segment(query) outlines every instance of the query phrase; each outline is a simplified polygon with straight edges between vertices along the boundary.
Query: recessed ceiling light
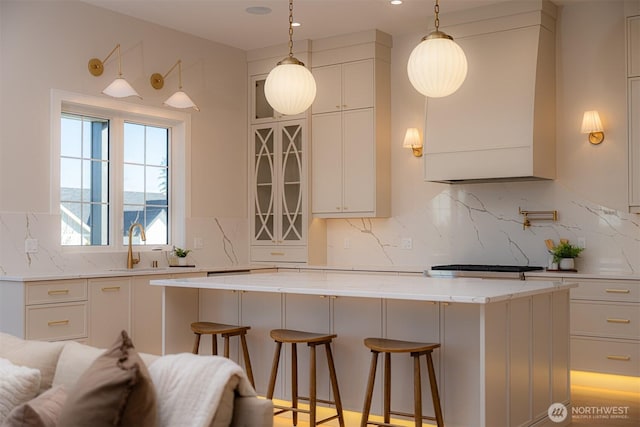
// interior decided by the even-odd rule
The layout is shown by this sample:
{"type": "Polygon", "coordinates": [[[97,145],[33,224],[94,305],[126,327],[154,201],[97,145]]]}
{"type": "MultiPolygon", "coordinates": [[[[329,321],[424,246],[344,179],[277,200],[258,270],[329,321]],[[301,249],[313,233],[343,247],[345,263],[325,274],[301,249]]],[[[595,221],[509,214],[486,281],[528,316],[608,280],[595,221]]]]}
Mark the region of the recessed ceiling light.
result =
{"type": "Polygon", "coordinates": [[[391,0],[390,3],[392,5],[399,5],[403,3],[403,1],[401,0],[391,0]]]}
{"type": "Polygon", "coordinates": [[[268,7],[258,6],[252,6],[254,7],[249,7],[245,9],[247,13],[251,14],[260,15],[265,15],[271,13],[272,9],[268,7]]]}

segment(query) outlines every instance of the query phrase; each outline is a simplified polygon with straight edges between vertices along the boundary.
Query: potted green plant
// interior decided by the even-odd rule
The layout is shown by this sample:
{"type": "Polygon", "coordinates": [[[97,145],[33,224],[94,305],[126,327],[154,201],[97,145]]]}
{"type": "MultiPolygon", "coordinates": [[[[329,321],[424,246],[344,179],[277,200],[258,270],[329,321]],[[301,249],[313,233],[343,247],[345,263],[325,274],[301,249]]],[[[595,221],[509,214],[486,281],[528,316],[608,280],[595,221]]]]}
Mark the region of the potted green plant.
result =
{"type": "Polygon", "coordinates": [[[570,270],[575,269],[575,264],[574,260],[584,249],[584,248],[570,244],[569,242],[563,242],[553,248],[551,252],[553,256],[554,263],[558,263],[559,270],[570,270]]]}
{"type": "Polygon", "coordinates": [[[178,265],[186,265],[186,259],[187,255],[192,251],[189,249],[185,249],[173,246],[173,252],[176,257],[177,257],[178,261],[178,265]]]}

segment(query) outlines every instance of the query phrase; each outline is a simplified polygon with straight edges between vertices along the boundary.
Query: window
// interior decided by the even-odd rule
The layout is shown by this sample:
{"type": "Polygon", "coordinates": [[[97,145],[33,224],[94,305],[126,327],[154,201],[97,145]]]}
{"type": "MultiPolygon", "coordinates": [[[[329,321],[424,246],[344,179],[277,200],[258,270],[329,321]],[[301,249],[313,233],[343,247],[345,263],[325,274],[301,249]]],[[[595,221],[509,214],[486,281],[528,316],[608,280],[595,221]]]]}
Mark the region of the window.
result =
{"type": "Polygon", "coordinates": [[[60,214],[60,244],[68,248],[101,248],[121,250],[128,245],[130,226],[139,222],[144,228],[147,241],[142,241],[139,227],[135,227],[132,236],[132,243],[156,248],[180,244],[184,234],[187,198],[185,189],[187,164],[186,157],[187,129],[190,122],[187,114],[142,107],[105,99],[53,91],[53,100],[52,134],[60,137],[54,139],[52,182],[52,211],[60,214]]]}
{"type": "MultiPolygon", "coordinates": [[[[128,245],[128,231],[130,226],[136,223],[141,223],[146,231],[146,243],[156,245],[168,245],[168,231],[169,203],[167,191],[168,185],[168,169],[169,129],[126,122],[124,126],[124,162],[123,167],[124,179],[123,198],[124,202],[123,207],[124,228],[123,243],[128,245]]],[[[133,236],[137,239],[136,243],[140,243],[139,234],[133,236]]]]}
{"type": "Polygon", "coordinates": [[[61,120],[60,171],[61,245],[108,245],[109,231],[109,120],[83,116],[63,114],[61,120]]]}

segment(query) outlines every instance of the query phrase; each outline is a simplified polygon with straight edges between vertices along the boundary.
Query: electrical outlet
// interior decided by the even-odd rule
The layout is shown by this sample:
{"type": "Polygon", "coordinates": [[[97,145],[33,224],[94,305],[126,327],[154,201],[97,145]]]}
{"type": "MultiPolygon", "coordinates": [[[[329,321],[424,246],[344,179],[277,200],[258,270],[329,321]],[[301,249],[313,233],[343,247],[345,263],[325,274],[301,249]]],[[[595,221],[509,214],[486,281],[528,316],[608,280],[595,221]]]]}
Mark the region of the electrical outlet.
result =
{"type": "Polygon", "coordinates": [[[585,237],[578,237],[577,240],[577,246],[584,249],[586,248],[586,241],[585,237]]]}
{"type": "Polygon", "coordinates": [[[343,248],[346,249],[350,249],[350,239],[346,238],[343,241],[343,248]]]}
{"type": "Polygon", "coordinates": [[[407,250],[411,250],[412,248],[412,238],[402,238],[401,241],[401,249],[407,250]]]}
{"type": "Polygon", "coordinates": [[[38,251],[38,239],[28,238],[26,239],[25,240],[25,253],[37,253],[38,251]]]}
{"type": "Polygon", "coordinates": [[[193,242],[194,249],[202,249],[204,245],[203,238],[201,237],[195,237],[194,240],[194,244],[193,242]]]}

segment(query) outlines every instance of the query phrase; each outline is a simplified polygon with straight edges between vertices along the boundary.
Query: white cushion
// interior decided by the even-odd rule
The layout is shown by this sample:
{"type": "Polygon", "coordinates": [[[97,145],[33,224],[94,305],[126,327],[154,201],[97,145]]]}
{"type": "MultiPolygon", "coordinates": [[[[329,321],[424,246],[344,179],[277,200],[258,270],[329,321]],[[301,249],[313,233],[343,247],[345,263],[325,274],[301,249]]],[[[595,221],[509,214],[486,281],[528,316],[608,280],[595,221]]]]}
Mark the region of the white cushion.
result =
{"type": "Polygon", "coordinates": [[[0,395],[0,424],[8,416],[12,409],[32,399],[37,395],[40,385],[41,375],[39,370],[22,366],[15,365],[6,359],[0,358],[0,395]]]}
{"type": "Polygon", "coordinates": [[[38,369],[41,373],[41,380],[40,393],[51,387],[52,382],[60,353],[65,343],[63,342],[50,342],[26,340],[4,333],[0,333],[0,357],[7,359],[14,364],[38,369]]]}

